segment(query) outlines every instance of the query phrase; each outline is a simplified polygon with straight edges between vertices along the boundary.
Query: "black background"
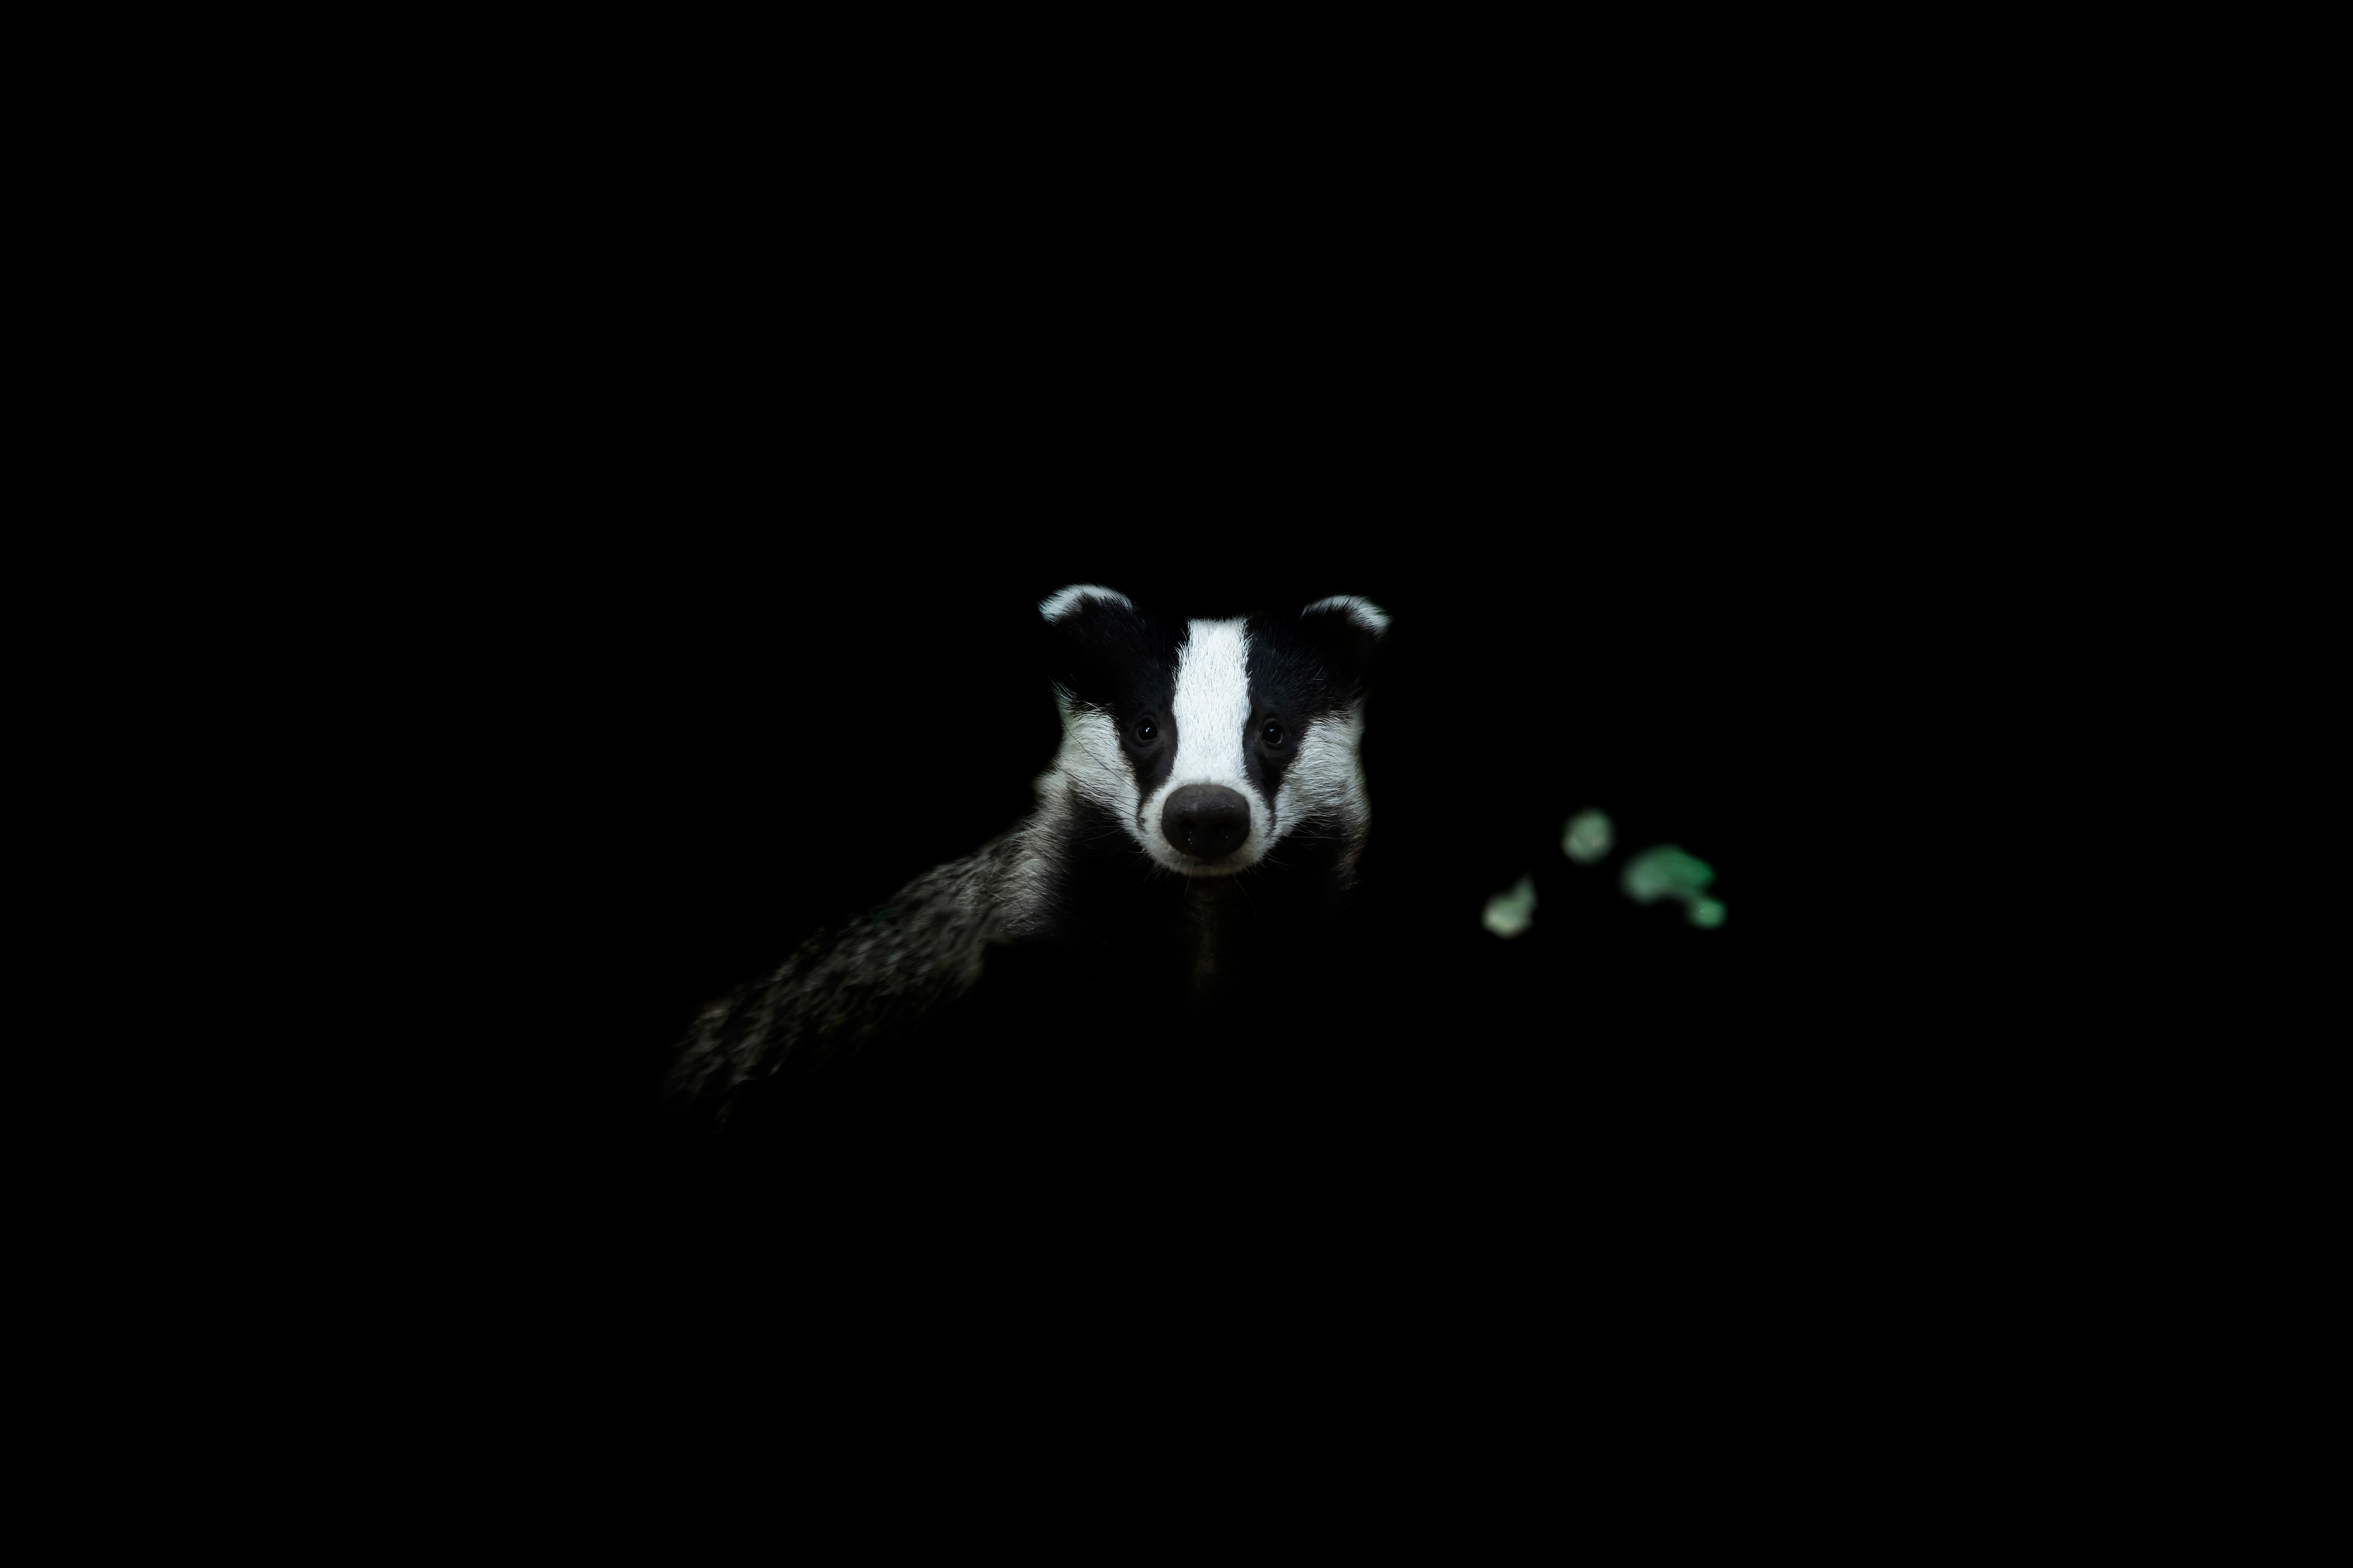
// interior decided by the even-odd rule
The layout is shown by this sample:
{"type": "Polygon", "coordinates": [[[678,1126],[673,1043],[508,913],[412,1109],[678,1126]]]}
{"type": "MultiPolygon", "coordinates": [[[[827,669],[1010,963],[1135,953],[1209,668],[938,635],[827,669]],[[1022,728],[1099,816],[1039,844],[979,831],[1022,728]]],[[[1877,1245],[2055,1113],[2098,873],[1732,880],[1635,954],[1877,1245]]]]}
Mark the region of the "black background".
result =
{"type": "MultiPolygon", "coordinates": [[[[1114,1215],[1020,1250],[978,1234],[873,1238],[939,1260],[902,1360],[1027,1295],[1034,1324],[1068,1343],[1179,1304],[1181,1332],[1135,1332],[1127,1362],[1173,1366],[1221,1322],[1383,1403],[1417,1359],[1430,1388],[1540,1389],[1538,1426],[1613,1376],[1665,1427],[1767,1381],[1754,1452],[1784,1448],[1779,1413],[1819,1404],[1816,1348],[1876,1345],[1954,1269],[1899,1256],[1926,1226],[1915,1152],[1956,1082],[2013,1076],[1946,1046],[1951,987],[1895,995],[1924,847],[1955,840],[1904,772],[1969,760],[1893,744],[1903,720],[1943,717],[1903,627],[1988,553],[2031,577],[2038,546],[1991,540],[1986,519],[2040,514],[2017,455],[2072,441],[2093,399],[2038,338],[2051,245],[1931,154],[1767,74],[1764,113],[1704,121],[1679,48],[1657,56],[1673,90],[1587,98],[1618,61],[1376,145],[1345,119],[1276,160],[1251,136],[1211,157],[1186,115],[1142,151],[1050,110],[1015,144],[995,108],[965,126],[778,100],[772,83],[677,112],[593,81],[589,113],[523,116],[520,138],[440,128],[429,102],[382,119],[383,150],[303,178],[297,247],[223,247],[293,328],[266,352],[218,299],[190,298],[205,342],[158,395],[227,417],[187,489],[231,525],[189,531],[199,562],[230,538],[257,604],[192,595],[203,635],[253,649],[223,680],[195,669],[199,716],[264,695],[267,766],[235,777],[239,801],[181,907],[237,951],[212,972],[252,1050],[179,1049],[180,1072],[246,1099],[164,1182],[229,1158],[256,1179],[166,1200],[200,1252],[240,1226],[295,1281],[253,1312],[264,1333],[385,1306],[349,1342],[372,1361],[454,1340],[469,1401],[531,1355],[569,1393],[603,1399],[650,1352],[779,1426],[839,1327],[871,1308],[792,1191],[738,1190],[699,1215],[643,1155],[661,1061],[693,1014],[802,939],[1017,821],[1057,731],[1029,637],[1040,597],[1090,581],[1185,616],[1285,609],[1334,592],[1368,595],[1395,617],[1365,742],[1373,812],[1363,958],[1344,1037],[1417,1065],[1376,1137],[1300,1139],[1335,1159],[1312,1189],[1228,1184],[1183,1241],[1114,1215]],[[1672,841],[1714,865],[1729,919],[1711,931],[1616,892],[1626,855],[1672,841]],[[1542,898],[1533,930],[1507,943],[1479,927],[1484,900],[1531,871],[1542,898]],[[1564,819],[1592,805],[1618,822],[1620,853],[1590,870],[1561,857],[1564,819]],[[264,944],[221,901],[280,866],[264,944]],[[286,517],[291,535],[253,544],[242,520],[286,517]]],[[[2021,613],[1996,606],[1957,643],[1965,658],[1997,658],[2021,613]]],[[[630,1451],[663,1470],[696,1433],[636,1432],[630,1451]]],[[[1992,1136],[1952,1163],[1956,1184],[2000,1175],[1992,1136]]],[[[2003,109],[1954,115],[1957,143],[2003,109]]]]}
{"type": "MultiPolygon", "coordinates": [[[[384,620],[331,629],[367,645],[346,856],[320,871],[367,911],[346,940],[393,1039],[362,1093],[399,1107],[400,1129],[370,1178],[433,1239],[467,1237],[491,1256],[563,1237],[625,1277],[648,1271],[645,1236],[666,1227],[638,1154],[663,1057],[698,1007],[772,964],[814,927],[858,910],[1018,821],[1059,732],[1032,645],[1038,600],[1087,581],[1187,616],[1289,609],[1334,592],[1367,595],[1393,616],[1365,742],[1373,812],[1363,1021],[1428,1065],[1448,1206],[1467,1236],[1495,1223],[1644,1250],[1709,1236],[1708,1257],[1789,1259],[1871,1193],[1834,1177],[1856,1154],[1859,1078],[1847,1016],[1875,980],[1849,953],[1868,895],[1825,940],[1820,893],[1852,858],[1842,837],[1884,782],[1851,738],[1877,725],[1874,614],[1908,585],[1879,551],[1891,514],[1943,514],[1958,486],[1885,367],[1905,350],[1856,281],[1753,241],[1736,268],[1715,261],[1729,237],[1662,227],[1455,230],[1461,249],[1148,254],[1138,226],[1049,268],[964,234],[850,229],[808,253],[776,248],[792,226],[682,203],[657,247],[548,247],[454,274],[459,308],[392,310],[404,398],[349,440],[332,495],[357,517],[384,620]],[[1729,919],[1710,931],[1616,891],[1626,856],[1666,842],[1710,862],[1729,919]],[[1480,927],[1485,900],[1531,872],[1541,898],[1533,931],[1506,943],[1480,927]],[[1590,805],[1617,821],[1620,851],[1597,869],[1561,856],[1564,820],[1590,805]]],[[[786,1197],[764,1231],[760,1194],[733,1194],[741,1246],[791,1249],[786,1197]]],[[[1365,1203],[1393,1204],[1396,1184],[1367,1170],[1365,1203]]]]}

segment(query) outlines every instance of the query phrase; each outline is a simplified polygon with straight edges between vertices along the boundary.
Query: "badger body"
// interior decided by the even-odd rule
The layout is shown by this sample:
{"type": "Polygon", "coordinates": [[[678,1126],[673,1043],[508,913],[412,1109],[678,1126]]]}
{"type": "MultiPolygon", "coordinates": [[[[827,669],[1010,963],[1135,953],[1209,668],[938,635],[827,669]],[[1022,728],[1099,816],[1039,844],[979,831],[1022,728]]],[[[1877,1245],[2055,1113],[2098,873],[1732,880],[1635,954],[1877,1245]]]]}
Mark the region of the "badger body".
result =
{"type": "Polygon", "coordinates": [[[971,854],[919,876],[879,908],[812,936],[772,973],[705,1009],[672,1059],[666,1093],[673,1107],[724,1121],[743,1092],[767,1080],[889,1055],[865,1047],[929,1032],[944,1018],[980,1019],[1023,1040],[1060,1042],[1063,1062],[1231,1045],[1237,1022],[1299,1017],[1327,973],[1370,829],[1360,751],[1370,674],[1388,616],[1360,597],[1330,597],[1292,613],[1218,621],[1164,617],[1101,585],[1072,585],[1039,605],[1062,737],[1026,819],[971,854]]]}

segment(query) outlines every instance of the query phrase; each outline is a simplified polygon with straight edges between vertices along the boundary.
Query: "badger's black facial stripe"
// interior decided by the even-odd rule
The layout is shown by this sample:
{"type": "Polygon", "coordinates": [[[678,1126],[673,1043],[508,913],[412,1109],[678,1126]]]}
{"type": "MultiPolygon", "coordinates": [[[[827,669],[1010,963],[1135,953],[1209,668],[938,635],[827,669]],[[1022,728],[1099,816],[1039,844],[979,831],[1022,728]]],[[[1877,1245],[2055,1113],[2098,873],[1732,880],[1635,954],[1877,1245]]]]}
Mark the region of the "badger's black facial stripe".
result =
{"type": "Polygon", "coordinates": [[[1282,634],[1292,617],[1263,616],[1250,622],[1248,661],[1250,715],[1243,756],[1251,781],[1268,803],[1277,800],[1284,774],[1298,755],[1296,742],[1313,720],[1340,705],[1330,676],[1310,648],[1282,634]],[[1269,725],[1277,726],[1282,739],[1271,743],[1266,735],[1269,725]]]}
{"type": "Polygon", "coordinates": [[[1178,752],[1178,730],[1174,710],[1175,675],[1188,632],[1187,623],[1101,597],[1074,599],[1058,620],[1049,623],[1052,670],[1056,682],[1076,706],[1102,712],[1110,720],[1121,750],[1135,779],[1139,797],[1147,797],[1166,779],[1178,752]],[[1147,739],[1138,731],[1147,721],[1153,732],[1147,739]]]}
{"type": "Polygon", "coordinates": [[[1325,609],[1301,615],[1271,615],[1253,617],[1250,625],[1250,667],[1253,700],[1275,712],[1285,708],[1306,716],[1329,713],[1361,697],[1368,682],[1377,633],[1344,610],[1325,609]]]}
{"type": "Polygon", "coordinates": [[[1124,705],[1115,705],[1109,710],[1119,728],[1120,742],[1135,779],[1139,799],[1148,799],[1168,777],[1178,752],[1178,732],[1173,710],[1173,668],[1164,680],[1134,691],[1124,705]],[[1138,734],[1146,719],[1153,732],[1148,738],[1138,734]]]}

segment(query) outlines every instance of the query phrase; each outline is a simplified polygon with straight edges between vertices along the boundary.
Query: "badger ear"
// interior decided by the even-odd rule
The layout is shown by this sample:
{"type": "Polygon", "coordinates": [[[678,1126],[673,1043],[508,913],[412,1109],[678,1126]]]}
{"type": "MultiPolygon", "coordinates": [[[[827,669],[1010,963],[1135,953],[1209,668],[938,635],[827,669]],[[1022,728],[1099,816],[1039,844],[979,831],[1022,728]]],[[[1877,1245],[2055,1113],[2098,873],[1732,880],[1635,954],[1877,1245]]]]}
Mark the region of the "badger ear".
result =
{"type": "Polygon", "coordinates": [[[1039,610],[1049,626],[1074,618],[1083,621],[1088,611],[1097,605],[1115,605],[1133,614],[1134,606],[1125,595],[1107,587],[1091,584],[1075,584],[1060,590],[1039,603],[1039,610]]]}
{"type": "Polygon", "coordinates": [[[1388,615],[1369,600],[1355,595],[1332,595],[1308,605],[1302,612],[1303,620],[1314,621],[1318,617],[1343,617],[1353,623],[1358,630],[1376,638],[1386,630],[1390,623],[1388,615]]]}
{"type": "Polygon", "coordinates": [[[1082,584],[1063,588],[1042,601],[1039,607],[1044,624],[1040,630],[1046,664],[1057,688],[1069,699],[1089,707],[1100,703],[1121,686],[1123,672],[1136,667],[1147,652],[1150,637],[1146,617],[1124,595],[1100,585],[1082,584]]]}
{"type": "Polygon", "coordinates": [[[1360,693],[1370,680],[1379,644],[1390,623],[1388,615],[1366,598],[1351,595],[1334,595],[1316,602],[1302,610],[1297,630],[1301,640],[1315,650],[1337,689],[1360,693]]]}

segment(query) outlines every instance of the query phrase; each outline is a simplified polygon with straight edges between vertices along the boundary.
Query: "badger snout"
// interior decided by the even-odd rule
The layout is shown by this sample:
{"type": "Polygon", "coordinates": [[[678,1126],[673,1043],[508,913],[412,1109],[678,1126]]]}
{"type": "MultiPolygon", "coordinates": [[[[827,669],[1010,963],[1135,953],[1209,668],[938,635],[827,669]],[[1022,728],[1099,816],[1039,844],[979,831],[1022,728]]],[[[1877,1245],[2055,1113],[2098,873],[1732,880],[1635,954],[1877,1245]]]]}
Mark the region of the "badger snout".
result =
{"type": "Polygon", "coordinates": [[[1168,798],[1162,812],[1161,826],[1164,838],[1177,850],[1201,859],[1213,861],[1225,858],[1242,844],[1249,835],[1250,824],[1249,804],[1237,791],[1220,785],[1196,784],[1176,789],[1168,798]]]}

